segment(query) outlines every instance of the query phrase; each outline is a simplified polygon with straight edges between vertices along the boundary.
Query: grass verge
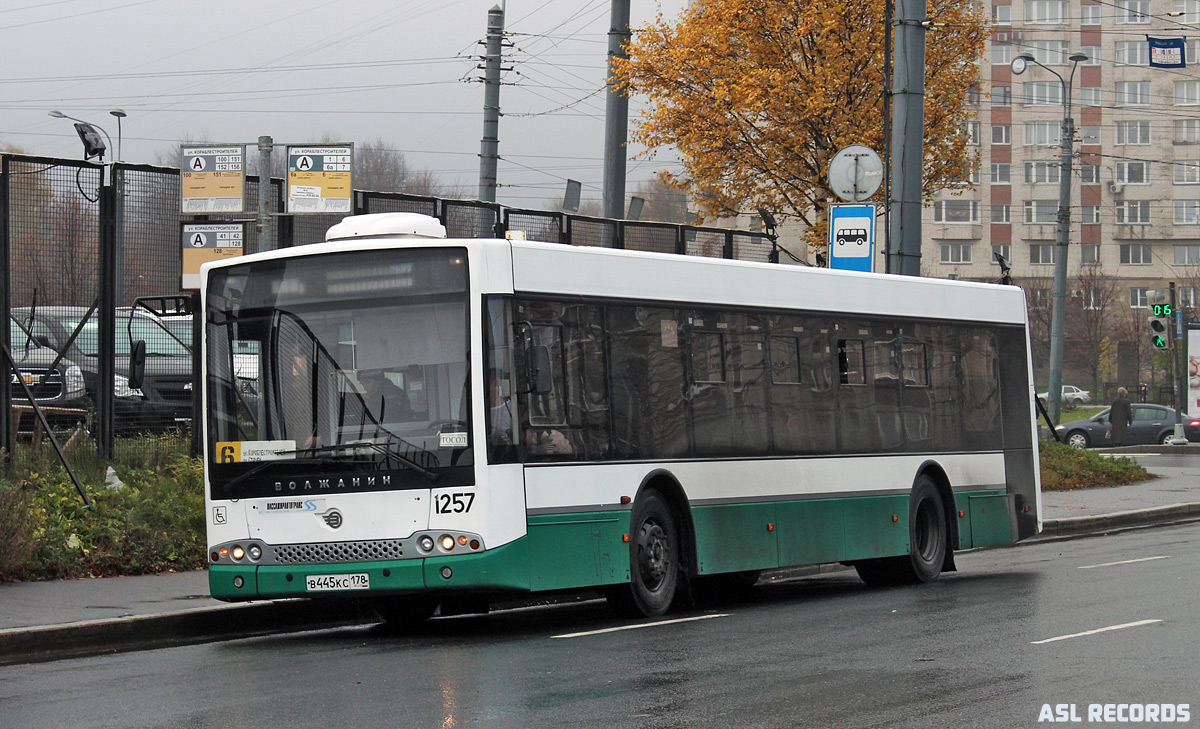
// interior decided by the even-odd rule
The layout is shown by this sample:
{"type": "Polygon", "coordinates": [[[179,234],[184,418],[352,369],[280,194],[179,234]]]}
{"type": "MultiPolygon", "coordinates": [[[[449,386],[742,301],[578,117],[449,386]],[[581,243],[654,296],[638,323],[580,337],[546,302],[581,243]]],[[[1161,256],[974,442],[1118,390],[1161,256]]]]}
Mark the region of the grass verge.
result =
{"type": "Polygon", "coordinates": [[[1053,440],[1042,440],[1040,444],[1041,462],[1041,477],[1043,490],[1069,490],[1134,483],[1153,478],[1143,466],[1128,458],[1103,456],[1096,452],[1087,449],[1079,450],[1053,440]]]}
{"type": "Polygon", "coordinates": [[[119,444],[112,467],[123,485],[118,488],[105,483],[108,464],[82,448],[70,453],[72,468],[95,504],[95,513],[88,510],[51,448],[43,447],[31,452],[27,447],[16,448],[11,462],[0,469],[0,580],[125,575],[196,569],[206,565],[201,461],[190,457],[186,436],[164,435],[119,444]]]}

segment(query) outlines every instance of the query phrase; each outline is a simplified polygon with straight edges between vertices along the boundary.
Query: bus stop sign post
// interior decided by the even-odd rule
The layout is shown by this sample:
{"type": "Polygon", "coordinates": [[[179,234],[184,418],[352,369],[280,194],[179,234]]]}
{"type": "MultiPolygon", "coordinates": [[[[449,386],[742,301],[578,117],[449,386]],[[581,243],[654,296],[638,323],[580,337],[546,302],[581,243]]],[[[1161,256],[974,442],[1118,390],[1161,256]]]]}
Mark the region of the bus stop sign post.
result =
{"type": "Polygon", "coordinates": [[[875,205],[836,205],[829,208],[830,234],[828,245],[829,254],[828,259],[830,268],[835,269],[872,272],[875,231],[875,205]]]}

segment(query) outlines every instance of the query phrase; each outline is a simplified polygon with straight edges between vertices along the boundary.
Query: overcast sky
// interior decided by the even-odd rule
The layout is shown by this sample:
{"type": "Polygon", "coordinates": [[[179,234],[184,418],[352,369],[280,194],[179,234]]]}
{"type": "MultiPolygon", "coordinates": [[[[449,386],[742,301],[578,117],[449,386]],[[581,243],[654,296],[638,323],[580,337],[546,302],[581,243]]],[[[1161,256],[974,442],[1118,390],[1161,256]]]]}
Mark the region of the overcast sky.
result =
{"type": "MultiPolygon", "coordinates": [[[[0,10],[0,141],[42,156],[82,157],[82,147],[70,122],[46,114],[55,109],[101,126],[116,143],[119,122],[108,111],[122,108],[128,115],[120,124],[123,161],[153,163],[182,140],[255,143],[260,135],[271,135],[277,143],[311,142],[326,134],[360,144],[380,137],[391,148],[403,150],[410,164],[435,171],[444,181],[460,184],[471,198],[477,194],[483,94],[479,66],[489,10],[498,0],[290,0],[286,3],[251,0],[8,0],[0,10]]],[[[566,178],[582,181],[585,199],[601,198],[605,61],[610,12],[609,0],[510,0],[506,9],[507,50],[501,95],[499,200],[508,205],[542,208],[547,200],[561,198],[566,178]]],[[[633,1],[631,25],[636,28],[659,13],[675,18],[686,0],[633,1]]],[[[629,163],[627,191],[673,161],[668,152],[655,160],[629,163]]],[[[630,105],[632,119],[642,106],[636,97],[630,105]]]]}

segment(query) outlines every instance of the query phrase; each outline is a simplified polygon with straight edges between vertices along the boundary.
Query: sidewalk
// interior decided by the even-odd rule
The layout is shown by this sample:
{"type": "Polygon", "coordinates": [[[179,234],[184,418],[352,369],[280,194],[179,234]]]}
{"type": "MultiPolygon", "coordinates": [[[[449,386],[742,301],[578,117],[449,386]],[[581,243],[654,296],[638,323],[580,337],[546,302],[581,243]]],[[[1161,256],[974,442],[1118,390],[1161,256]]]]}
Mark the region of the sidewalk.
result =
{"type": "MultiPolygon", "coordinates": [[[[61,658],[145,647],[204,642],[216,639],[373,622],[374,618],[352,601],[285,600],[230,604],[214,600],[208,595],[207,572],[202,571],[133,577],[0,584],[0,665],[61,658]]],[[[1200,519],[1200,455],[1163,448],[1120,449],[1137,460],[1159,477],[1139,484],[1043,494],[1043,539],[1200,519]]]]}

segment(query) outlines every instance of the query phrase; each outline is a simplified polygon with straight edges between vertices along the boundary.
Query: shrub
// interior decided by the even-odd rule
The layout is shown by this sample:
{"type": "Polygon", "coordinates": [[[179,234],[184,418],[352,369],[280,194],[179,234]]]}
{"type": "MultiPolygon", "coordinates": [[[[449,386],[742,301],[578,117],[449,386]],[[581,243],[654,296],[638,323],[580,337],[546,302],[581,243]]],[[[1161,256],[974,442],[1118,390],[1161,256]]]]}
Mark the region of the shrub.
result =
{"type": "Polygon", "coordinates": [[[1053,440],[1044,440],[1040,442],[1041,458],[1041,477],[1043,490],[1071,490],[1097,486],[1129,484],[1153,478],[1141,465],[1128,458],[1103,456],[1093,451],[1075,449],[1053,440]]]}
{"type": "Polygon", "coordinates": [[[49,449],[44,448],[32,453],[21,447],[0,476],[0,500],[8,493],[14,504],[13,509],[0,509],[0,551],[8,555],[3,536],[12,532],[14,543],[27,544],[23,551],[14,550],[10,565],[0,564],[0,579],[33,579],[140,574],[200,568],[206,565],[201,462],[187,455],[187,444],[169,437],[143,439],[142,447],[119,450],[114,469],[125,485],[118,490],[105,487],[106,463],[84,451],[71,455],[72,467],[95,505],[94,513],[83,503],[70,478],[49,449]]]}

